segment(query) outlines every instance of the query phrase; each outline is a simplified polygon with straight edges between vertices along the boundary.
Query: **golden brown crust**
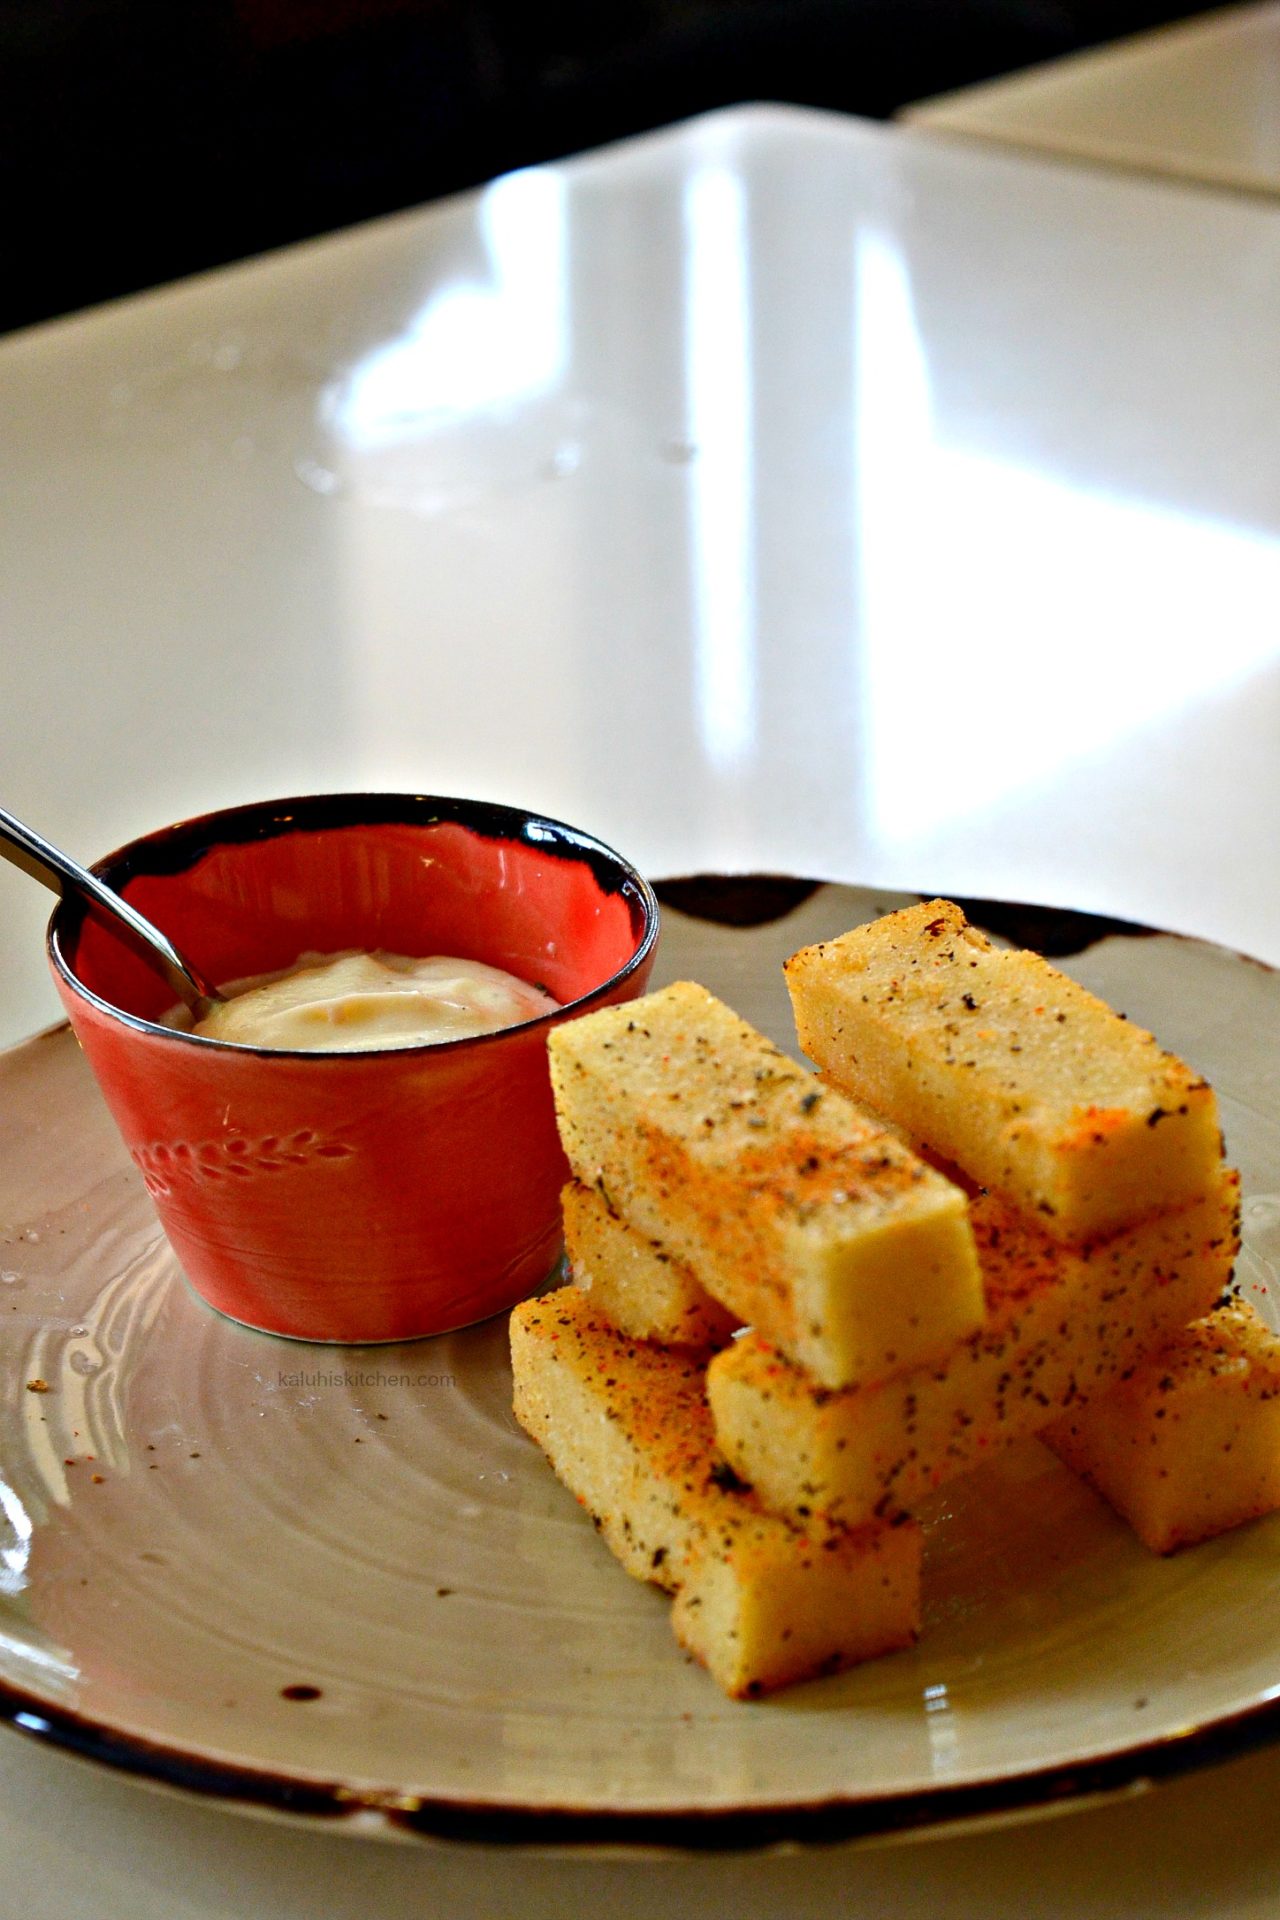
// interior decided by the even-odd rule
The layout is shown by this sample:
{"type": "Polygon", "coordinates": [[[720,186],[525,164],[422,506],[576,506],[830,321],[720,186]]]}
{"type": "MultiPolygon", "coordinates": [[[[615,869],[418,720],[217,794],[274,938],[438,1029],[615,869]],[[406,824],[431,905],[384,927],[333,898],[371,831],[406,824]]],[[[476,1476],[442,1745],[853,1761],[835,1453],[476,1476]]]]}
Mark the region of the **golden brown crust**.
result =
{"type": "Polygon", "coordinates": [[[801,1044],[824,1072],[854,1097],[887,1114],[978,1181],[1039,1218],[1054,1237],[1071,1242],[1114,1230],[1206,1192],[1221,1154],[1216,1105],[1205,1081],[1153,1038],[1036,954],[996,949],[951,902],[936,900],[891,915],[793,955],[785,967],[801,1044]]]}
{"type": "Polygon", "coordinates": [[[1251,1306],[1232,1300],[1175,1335],[1109,1391],[1046,1429],[1044,1439],[1122,1515],[1150,1549],[1163,1554],[1204,1540],[1280,1507],[1280,1341],[1251,1306]]]}
{"type": "Polygon", "coordinates": [[[607,1202],[602,1192],[572,1180],[561,1194],[566,1247],[573,1282],[591,1297],[592,1303],[619,1331],[639,1339],[705,1351],[723,1346],[741,1322],[706,1292],[687,1263],[670,1253],[661,1243],[633,1229],[607,1202]]]}
{"type": "Polygon", "coordinates": [[[873,1527],[819,1541],[768,1509],[727,1468],[715,1449],[702,1368],[691,1355],[630,1340],[611,1327],[577,1289],[570,1287],[517,1308],[510,1319],[515,1414],[631,1574],[677,1592],[676,1633],[729,1693],[744,1698],[908,1644],[918,1631],[920,1543],[917,1528],[873,1527]]]}
{"type": "Polygon", "coordinates": [[[1056,1247],[1041,1231],[987,1195],[973,1202],[990,1306],[989,1325],[943,1361],[869,1386],[833,1393],[822,1388],[759,1336],[748,1334],[712,1361],[708,1387],[720,1447],[738,1473],[755,1484],[768,1502],[807,1525],[852,1524],[905,1509],[997,1448],[1043,1428],[1055,1416],[1088,1398],[1214,1303],[1229,1279],[1238,1241],[1238,1175],[1225,1172],[1213,1197],[1076,1252],[1056,1247]]]}
{"type": "Polygon", "coordinates": [[[759,1327],[828,1384],[836,1385],[943,1352],[982,1322],[982,1293],[965,1195],[841,1095],[823,1087],[701,987],[680,982],[645,999],[588,1016],[553,1031],[549,1048],[559,1124],[573,1172],[633,1227],[688,1264],[704,1287],[738,1318],[759,1327]]]}

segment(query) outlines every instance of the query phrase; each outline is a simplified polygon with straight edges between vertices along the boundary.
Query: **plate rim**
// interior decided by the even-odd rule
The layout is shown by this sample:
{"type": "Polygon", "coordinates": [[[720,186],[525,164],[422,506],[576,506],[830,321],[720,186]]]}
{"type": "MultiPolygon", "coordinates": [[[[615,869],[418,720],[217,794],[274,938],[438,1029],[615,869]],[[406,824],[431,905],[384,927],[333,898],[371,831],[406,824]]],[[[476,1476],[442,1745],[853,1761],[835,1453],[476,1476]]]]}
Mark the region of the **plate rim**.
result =
{"type": "MultiPolygon", "coordinates": [[[[1201,1768],[1219,1765],[1280,1741],[1280,1683],[1260,1699],[1180,1728],[1078,1759],[971,1780],[868,1794],[854,1792],[736,1806],[579,1806],[454,1795],[427,1795],[219,1759],[119,1728],[0,1679],[0,1722],[27,1736],[139,1780],[246,1813],[272,1815],[389,1838],[552,1851],[624,1850],[639,1853],[744,1853],[961,1832],[1019,1816],[1032,1818],[1133,1794],[1201,1768]]],[[[1211,939],[1080,909],[967,895],[949,895],[981,926],[984,912],[1069,917],[1082,939],[1054,957],[1068,957],[1107,937],[1162,937],[1191,942],[1276,975],[1280,967],[1211,939]]],[[[826,886],[926,900],[940,896],[894,886],[753,870],[681,873],[649,882],[664,909],[686,912],[663,893],[708,882],[802,884],[814,892],[826,886]]],[[[0,1050],[0,1061],[70,1030],[64,1019],[0,1050]]],[[[728,923],[743,926],[786,917],[789,909],[728,923]]]]}
{"type": "Polygon", "coordinates": [[[953,1832],[1021,1814],[1032,1818],[1141,1792],[1187,1773],[1240,1758],[1280,1739],[1280,1694],[1168,1734],[1078,1761],[956,1784],[943,1783],[886,1794],[850,1794],[722,1808],[605,1806],[588,1809],[566,1805],[422,1795],[216,1760],[110,1726],[0,1681],[0,1721],[35,1739],[152,1784],[244,1812],[275,1814],[325,1825],[374,1817],[390,1838],[509,1847],[515,1851],[622,1849],[646,1853],[744,1853],[953,1832]]]}

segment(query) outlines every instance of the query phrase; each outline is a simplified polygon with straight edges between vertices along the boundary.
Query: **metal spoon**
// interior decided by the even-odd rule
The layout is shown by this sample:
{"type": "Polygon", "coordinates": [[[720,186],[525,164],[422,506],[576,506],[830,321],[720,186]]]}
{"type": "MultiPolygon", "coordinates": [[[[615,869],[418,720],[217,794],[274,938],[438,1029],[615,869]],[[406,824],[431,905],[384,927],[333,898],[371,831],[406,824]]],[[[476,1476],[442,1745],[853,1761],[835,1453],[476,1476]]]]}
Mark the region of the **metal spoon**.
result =
{"type": "Polygon", "coordinates": [[[91,908],[108,917],[118,931],[144,960],[155,966],[198,1021],[224,1000],[222,995],[174,946],[163,933],[93,874],[0,807],[0,855],[63,898],[76,894],[91,908]]]}

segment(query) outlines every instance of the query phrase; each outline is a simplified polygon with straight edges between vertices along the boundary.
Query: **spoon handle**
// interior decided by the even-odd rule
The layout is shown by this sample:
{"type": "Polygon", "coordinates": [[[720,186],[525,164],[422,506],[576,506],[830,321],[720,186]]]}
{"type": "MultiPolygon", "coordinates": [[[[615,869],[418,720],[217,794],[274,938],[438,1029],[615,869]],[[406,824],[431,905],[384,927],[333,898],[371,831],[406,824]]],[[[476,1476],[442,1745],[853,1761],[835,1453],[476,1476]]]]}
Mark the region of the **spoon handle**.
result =
{"type": "Polygon", "coordinates": [[[161,971],[173,991],[199,1018],[221,999],[215,988],[184,960],[166,936],[119,895],[89,871],[4,809],[0,807],[0,855],[63,898],[76,895],[105,915],[142,955],[161,971]]]}

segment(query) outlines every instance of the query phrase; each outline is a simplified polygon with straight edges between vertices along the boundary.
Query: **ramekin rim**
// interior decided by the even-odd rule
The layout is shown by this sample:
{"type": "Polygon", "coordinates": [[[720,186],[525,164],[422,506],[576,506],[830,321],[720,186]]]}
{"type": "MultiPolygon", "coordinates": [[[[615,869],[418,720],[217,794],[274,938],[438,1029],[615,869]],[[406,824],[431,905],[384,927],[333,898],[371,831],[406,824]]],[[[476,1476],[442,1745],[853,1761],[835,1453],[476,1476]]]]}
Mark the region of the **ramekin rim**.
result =
{"type": "MultiPolygon", "coordinates": [[[[661,909],[652,886],[631,862],[594,834],[537,810],[500,802],[449,796],[374,790],[369,792],[343,791],[237,804],[199,814],[138,836],[93,863],[91,871],[104,879],[140,847],[168,842],[176,845],[184,835],[244,816],[278,824],[280,832],[306,830],[284,814],[323,808],[325,802],[413,803],[415,807],[446,809],[442,816],[425,815],[421,825],[453,823],[482,832],[466,814],[483,816],[494,823],[493,837],[500,837],[501,826],[545,827],[564,839],[565,855],[579,851],[602,858],[619,876],[613,892],[639,900],[643,932],[626,961],[588,992],[526,1020],[487,1032],[441,1041],[331,1051],[269,1047],[199,1035],[152,1020],[114,1005],[86,985],[74,971],[59,942],[66,919],[86,912],[75,900],[60,899],[46,926],[46,953],[55,974],[77,998],[116,1022],[146,1036],[242,1056],[278,1060],[356,1063],[390,1055],[415,1058],[489,1045],[514,1035],[575,1018],[627,981],[651,953],[660,932],[661,909]]],[[[384,821],[358,817],[331,822],[328,830],[396,823],[390,812],[384,821]]],[[[210,846],[193,854],[191,864],[218,842],[211,836],[210,846]]],[[[249,837],[264,839],[278,836],[264,832],[249,837]]],[[[406,816],[404,825],[418,824],[406,816]]]]}

